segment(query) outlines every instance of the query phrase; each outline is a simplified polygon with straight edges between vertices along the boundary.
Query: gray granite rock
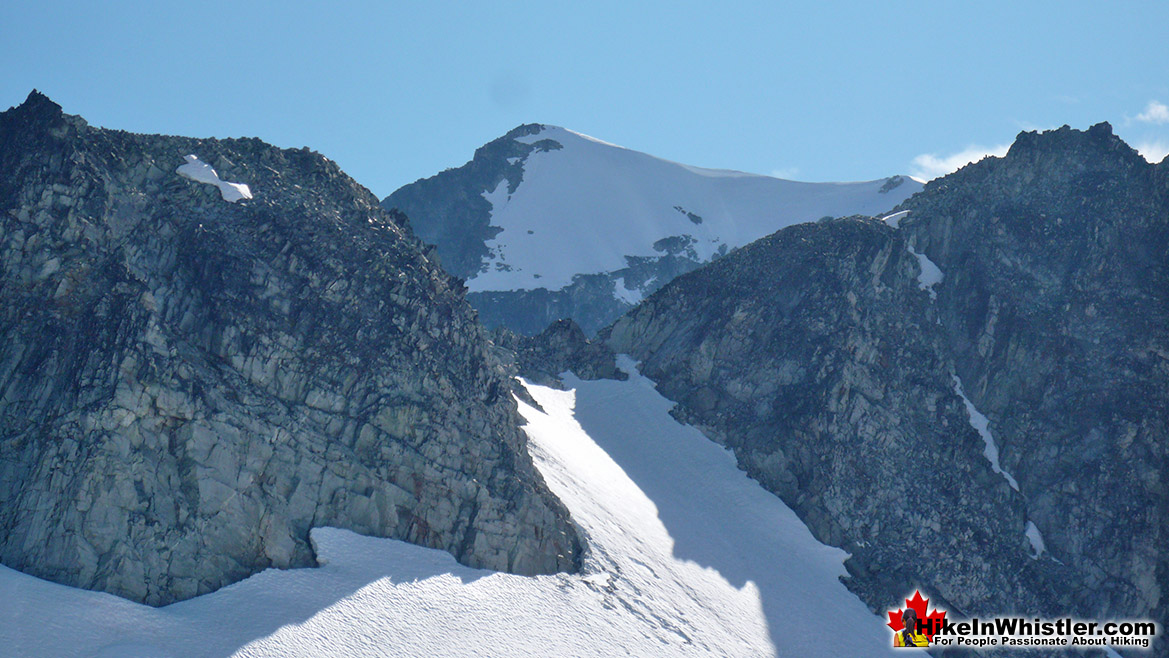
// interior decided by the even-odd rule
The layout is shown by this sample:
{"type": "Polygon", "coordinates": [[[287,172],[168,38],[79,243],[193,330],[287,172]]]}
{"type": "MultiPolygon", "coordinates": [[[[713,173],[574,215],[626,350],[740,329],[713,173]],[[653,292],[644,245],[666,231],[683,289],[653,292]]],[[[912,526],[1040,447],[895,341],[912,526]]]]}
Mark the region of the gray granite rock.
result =
{"type": "Polygon", "coordinates": [[[569,370],[584,380],[606,379],[625,380],[629,376],[617,367],[615,354],[607,345],[598,340],[590,340],[579,325],[570,319],[562,319],[551,324],[539,334],[531,337],[516,334],[505,328],[497,328],[492,334],[495,343],[502,351],[506,362],[515,373],[541,385],[563,387],[559,375],[569,370]]]}
{"type": "Polygon", "coordinates": [[[1051,609],[1052,601],[1037,583],[1060,570],[1054,562],[1031,560],[1025,547],[1026,502],[991,468],[950,377],[944,332],[917,281],[918,263],[897,231],[873,219],[849,218],[795,226],[756,242],[667,286],[601,334],[612,348],[642,361],[642,370],[666,397],[679,402],[673,414],[733,450],[745,471],[792,507],[821,541],[847,549],[850,586],[875,606],[892,603],[916,586],[925,586],[951,609],[977,612],[1010,603],[1028,609],[1051,609]]]}
{"type": "Polygon", "coordinates": [[[930,184],[902,208],[911,211],[900,224],[908,239],[946,274],[938,289],[937,309],[956,368],[972,401],[991,421],[1006,469],[1013,473],[1028,504],[1028,514],[1042,532],[1049,551],[1077,574],[1067,588],[1076,609],[1097,616],[1152,616],[1164,624],[1169,618],[1169,495],[1165,477],[1169,472],[1169,164],[1151,165],[1102,123],[1082,132],[1069,128],[1020,134],[1005,158],[988,160],[930,184]]]}
{"type": "Polygon", "coordinates": [[[310,527],[334,526],[448,550],[465,564],[529,575],[578,568],[582,543],[564,507],[549,491],[530,461],[506,375],[497,365],[456,280],[445,274],[405,225],[404,217],[383,212],[374,197],[316,152],[277,149],[255,139],[203,140],[94,129],[34,91],[24,104],[0,115],[0,439],[0,562],[55,582],[107,591],[156,606],[207,592],[269,567],[311,566],[310,527]],[[255,198],[227,204],[216,188],[175,174],[189,153],[214,166],[222,180],[247,184],[255,198]]]}
{"type": "Polygon", "coordinates": [[[663,394],[678,403],[675,414],[731,448],[746,471],[795,509],[819,539],[850,551],[848,585],[877,610],[885,609],[914,587],[925,587],[960,616],[1018,611],[1096,618],[1153,618],[1165,628],[1169,587],[1169,501],[1165,484],[1169,427],[1169,168],[1148,164],[1102,124],[1084,132],[1069,129],[1021,134],[1006,157],[985,160],[931,183],[899,208],[910,211],[895,228],[864,217],[791,227],[674,281],[600,334],[614,350],[637,357],[663,394]],[[955,385],[955,376],[972,405],[988,418],[1003,470],[1015,477],[1018,491],[992,466],[955,385]],[[1023,533],[1029,521],[1042,533],[1047,550],[1038,557],[1023,533]],[[921,278],[933,263],[942,281],[930,287],[921,278]]]}

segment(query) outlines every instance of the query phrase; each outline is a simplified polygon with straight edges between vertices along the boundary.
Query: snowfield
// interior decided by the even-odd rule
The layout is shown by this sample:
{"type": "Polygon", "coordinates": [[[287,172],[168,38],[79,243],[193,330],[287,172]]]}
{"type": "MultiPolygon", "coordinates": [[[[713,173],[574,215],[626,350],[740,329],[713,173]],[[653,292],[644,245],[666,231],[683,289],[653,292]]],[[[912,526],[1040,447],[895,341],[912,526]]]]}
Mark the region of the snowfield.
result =
{"type": "Polygon", "coordinates": [[[490,224],[503,230],[485,244],[491,253],[484,270],[466,282],[470,292],[564,288],[576,274],[615,272],[628,266],[626,257],[652,257],[664,255],[653,244],[666,237],[690,236],[695,259],[706,263],[722,250],[736,248],[792,224],[816,220],[825,216],[876,215],[892,208],[922,188],[920,183],[903,176],[901,184],[882,192],[889,179],[851,183],[805,183],[740,172],[688,166],[627,149],[559,127],[545,125],[539,133],[516,138],[518,142],[530,144],[550,139],[562,145],[560,149],[533,151],[522,160],[523,178],[510,196],[511,181],[504,179],[495,189],[482,194],[492,206],[490,224]]]}
{"type": "Polygon", "coordinates": [[[524,577],[464,567],[444,552],[323,527],[312,532],[321,567],[287,571],[269,570],[211,594],[156,610],[112,596],[53,584],[0,567],[0,650],[7,656],[94,656],[128,658],[207,656],[875,656],[892,654],[890,629],[842,585],[844,552],[818,543],[792,511],[737,469],[732,454],[668,415],[671,404],[623,357],[620,365],[632,374],[629,381],[584,381],[565,375],[566,391],[526,385],[542,410],[520,402],[535,463],[587,536],[590,547],[582,574],[524,577]]]}

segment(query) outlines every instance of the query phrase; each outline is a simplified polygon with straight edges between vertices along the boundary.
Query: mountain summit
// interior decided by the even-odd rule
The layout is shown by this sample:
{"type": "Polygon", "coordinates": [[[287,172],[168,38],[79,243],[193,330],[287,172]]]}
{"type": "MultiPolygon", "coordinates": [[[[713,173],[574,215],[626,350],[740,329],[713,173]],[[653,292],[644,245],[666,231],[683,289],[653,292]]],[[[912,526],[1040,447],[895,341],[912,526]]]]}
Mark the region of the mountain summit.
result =
{"type": "Polygon", "coordinates": [[[446,270],[466,280],[470,300],[489,327],[501,325],[531,335],[563,316],[574,319],[591,334],[676,276],[785,226],[829,216],[874,214],[890,209],[921,188],[919,183],[903,176],[860,183],[805,183],[734,171],[699,168],[664,160],[555,126],[528,123],[477,150],[471,162],[401,188],[382,201],[384,207],[402,209],[422,240],[435,244],[446,270]]]}

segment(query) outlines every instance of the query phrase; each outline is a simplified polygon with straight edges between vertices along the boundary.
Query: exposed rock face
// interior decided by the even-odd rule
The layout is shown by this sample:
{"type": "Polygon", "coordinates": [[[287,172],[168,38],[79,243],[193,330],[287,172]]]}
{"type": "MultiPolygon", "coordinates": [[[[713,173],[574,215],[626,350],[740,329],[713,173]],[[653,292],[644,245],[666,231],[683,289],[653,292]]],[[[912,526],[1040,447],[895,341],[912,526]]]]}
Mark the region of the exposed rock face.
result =
{"type": "Polygon", "coordinates": [[[925,586],[962,614],[1027,610],[1095,617],[1152,617],[1164,625],[1168,590],[1166,455],[1169,384],[1169,176],[1165,164],[1150,166],[1102,125],[1082,133],[1066,128],[1041,134],[1023,133],[1005,158],[986,160],[935,182],[901,207],[910,211],[895,229],[870,220],[850,219],[789,228],[669,284],[602,334],[616,351],[631,352],[664,394],[678,402],[676,414],[732,448],[746,470],[795,509],[821,540],[850,550],[851,587],[877,609],[889,605],[915,585],[925,586]],[[1018,492],[991,465],[954,382],[988,419],[1004,470],[1017,480],[1018,492]],[[1029,521],[1041,532],[1046,546],[1039,558],[1023,531],[1029,521]],[[926,287],[931,262],[940,269],[941,283],[926,287]]]}
{"type": "Polygon", "coordinates": [[[608,344],[642,361],[642,373],[658,382],[660,392],[679,403],[676,415],[732,449],[747,472],[797,511],[819,539],[850,551],[851,586],[874,604],[893,602],[916,584],[928,585],[956,609],[1050,608],[1049,597],[1031,584],[1056,566],[1028,558],[1024,501],[983,457],[983,444],[953,386],[946,357],[944,332],[934,319],[928,295],[917,286],[918,263],[897,231],[875,220],[852,218],[790,227],[672,283],[615,324],[608,333],[608,344]]]}
{"type": "Polygon", "coordinates": [[[570,319],[589,335],[593,335],[635,305],[643,293],[652,293],[680,274],[692,271],[702,265],[699,260],[682,255],[668,254],[651,258],[629,258],[627,267],[610,273],[578,275],[570,285],[557,290],[538,288],[532,290],[486,291],[467,293],[468,300],[478,312],[484,326],[508,328],[524,336],[534,336],[551,324],[563,319],[570,319]],[[638,291],[627,300],[614,295],[618,288],[638,291]]]}
{"type": "Polygon", "coordinates": [[[445,549],[469,565],[530,574],[575,569],[582,549],[573,525],[531,464],[508,387],[458,286],[424,251],[403,223],[328,160],[307,150],[280,150],[256,140],[201,140],[94,129],[34,91],[24,104],[0,115],[0,335],[0,562],[44,578],[160,605],[207,592],[268,567],[311,566],[308,529],[335,526],[445,549]],[[247,184],[255,197],[228,204],[218,189],[175,174],[188,153],[213,166],[222,180],[247,184]]]}
{"type": "Polygon", "coordinates": [[[914,244],[946,274],[938,289],[937,309],[957,371],[971,400],[989,418],[1002,452],[1003,466],[1016,477],[1030,516],[1044,536],[1048,550],[1077,573],[1071,592],[1078,610],[1102,615],[1152,615],[1163,622],[1169,618],[1169,489],[1166,485],[1169,445],[1169,165],[1151,165],[1113,134],[1108,123],[1083,131],[1069,129],[1021,134],[1005,158],[986,161],[935,182],[902,207],[912,211],[899,224],[914,244]]]}

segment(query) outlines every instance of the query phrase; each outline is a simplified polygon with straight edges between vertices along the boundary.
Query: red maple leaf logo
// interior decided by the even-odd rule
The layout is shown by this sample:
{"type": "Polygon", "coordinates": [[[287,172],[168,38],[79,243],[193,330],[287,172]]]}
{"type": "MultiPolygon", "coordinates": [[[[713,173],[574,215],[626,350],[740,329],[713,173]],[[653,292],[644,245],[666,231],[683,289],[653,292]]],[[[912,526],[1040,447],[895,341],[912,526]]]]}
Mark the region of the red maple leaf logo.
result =
{"type": "MultiPolygon", "coordinates": [[[[946,612],[935,609],[927,614],[927,609],[929,605],[929,599],[925,599],[921,596],[920,591],[915,591],[914,598],[905,600],[906,606],[914,610],[921,625],[921,631],[931,643],[936,632],[941,629],[941,625],[945,618],[946,612]]],[[[896,611],[888,611],[889,620],[888,625],[895,633],[903,630],[904,626],[902,618],[905,608],[900,608],[896,611]]]]}

